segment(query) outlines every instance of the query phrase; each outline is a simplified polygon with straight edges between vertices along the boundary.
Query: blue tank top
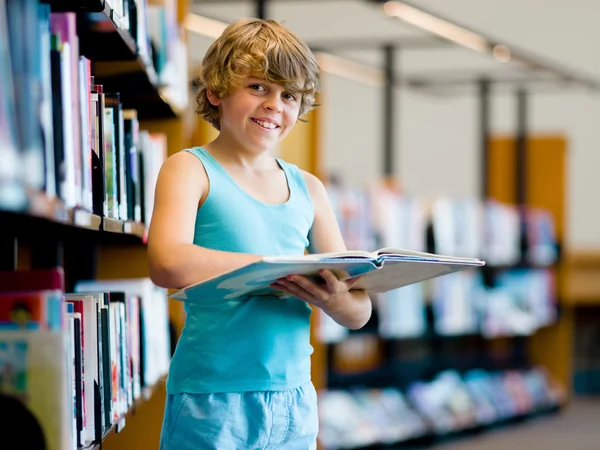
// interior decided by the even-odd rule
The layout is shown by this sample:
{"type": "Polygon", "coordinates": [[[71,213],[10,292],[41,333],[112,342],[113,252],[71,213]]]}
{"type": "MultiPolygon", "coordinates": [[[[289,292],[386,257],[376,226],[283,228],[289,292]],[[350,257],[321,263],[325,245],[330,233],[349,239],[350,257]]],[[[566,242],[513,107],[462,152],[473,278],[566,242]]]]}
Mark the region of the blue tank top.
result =
{"type": "MultiPolygon", "coordinates": [[[[167,384],[167,393],[207,393],[282,390],[294,389],[310,380],[310,359],[313,349],[310,343],[310,317],[312,309],[304,302],[296,298],[280,299],[273,296],[258,296],[235,300],[207,298],[193,304],[185,303],[186,321],[171,362],[167,384]]],[[[271,205],[258,201],[241,188],[221,165],[203,148],[197,147],[185,150],[197,156],[204,166],[209,180],[209,193],[197,213],[194,238],[195,245],[217,250],[265,255],[302,255],[309,244],[308,235],[314,219],[314,208],[303,175],[296,166],[277,160],[287,179],[290,194],[286,203],[271,205]]]]}

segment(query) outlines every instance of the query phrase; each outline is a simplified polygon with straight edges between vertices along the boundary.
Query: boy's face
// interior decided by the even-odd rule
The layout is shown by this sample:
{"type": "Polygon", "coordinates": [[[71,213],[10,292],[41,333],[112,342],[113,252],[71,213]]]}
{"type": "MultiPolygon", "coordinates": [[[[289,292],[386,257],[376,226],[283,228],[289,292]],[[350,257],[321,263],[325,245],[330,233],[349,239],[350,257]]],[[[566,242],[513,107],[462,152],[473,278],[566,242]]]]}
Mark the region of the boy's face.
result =
{"type": "Polygon", "coordinates": [[[297,121],[301,104],[301,94],[286,92],[283,87],[260,78],[250,77],[245,77],[239,86],[232,90],[230,94],[221,99],[210,98],[212,104],[220,107],[220,124],[221,132],[247,150],[258,152],[270,151],[292,130],[297,121]]]}

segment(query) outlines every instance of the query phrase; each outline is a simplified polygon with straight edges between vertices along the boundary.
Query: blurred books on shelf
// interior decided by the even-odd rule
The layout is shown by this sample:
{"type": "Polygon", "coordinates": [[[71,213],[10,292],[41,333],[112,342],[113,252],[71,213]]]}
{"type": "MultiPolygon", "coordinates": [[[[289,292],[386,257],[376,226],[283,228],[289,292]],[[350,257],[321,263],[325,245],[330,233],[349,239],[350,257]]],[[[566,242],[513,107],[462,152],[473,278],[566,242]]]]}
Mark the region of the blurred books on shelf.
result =
{"type": "MultiPolygon", "coordinates": [[[[439,198],[429,204],[382,184],[363,189],[348,189],[337,184],[328,186],[331,202],[345,240],[368,249],[369,245],[394,246],[413,250],[480,258],[486,261],[486,267],[454,273],[373,296],[378,334],[385,339],[413,338],[426,335],[429,331],[426,311],[430,304],[433,317],[433,333],[438,336],[454,336],[478,334],[488,337],[530,335],[540,328],[554,323],[557,318],[557,303],[554,272],[550,269],[559,256],[553,219],[549,212],[538,208],[521,209],[493,201],[480,202],[472,199],[439,198]]],[[[344,340],[349,332],[321,313],[317,333],[324,342],[332,343],[344,340]]]]}
{"type": "Polygon", "coordinates": [[[320,440],[327,450],[362,448],[374,448],[378,445],[392,445],[427,437],[434,438],[447,436],[478,427],[492,426],[514,418],[540,413],[563,405],[565,393],[543,368],[533,367],[529,369],[490,372],[475,368],[462,375],[454,371],[443,371],[428,381],[414,381],[404,390],[391,387],[380,389],[357,388],[352,390],[324,390],[319,393],[320,423],[320,440]]]}
{"type": "Polygon", "coordinates": [[[126,414],[167,373],[170,356],[166,290],[156,287],[147,279],[115,281],[80,282],[75,293],[64,294],[64,277],[62,268],[0,272],[0,394],[18,399],[33,415],[40,425],[49,450],[73,450],[99,442],[112,427],[124,427],[126,414]]]}
{"type": "Polygon", "coordinates": [[[495,286],[487,288],[480,297],[479,306],[481,317],[481,331],[483,335],[488,337],[507,336],[524,336],[533,334],[538,329],[554,323],[557,319],[558,305],[554,274],[548,269],[514,269],[509,271],[505,271],[497,275],[495,286]]]}

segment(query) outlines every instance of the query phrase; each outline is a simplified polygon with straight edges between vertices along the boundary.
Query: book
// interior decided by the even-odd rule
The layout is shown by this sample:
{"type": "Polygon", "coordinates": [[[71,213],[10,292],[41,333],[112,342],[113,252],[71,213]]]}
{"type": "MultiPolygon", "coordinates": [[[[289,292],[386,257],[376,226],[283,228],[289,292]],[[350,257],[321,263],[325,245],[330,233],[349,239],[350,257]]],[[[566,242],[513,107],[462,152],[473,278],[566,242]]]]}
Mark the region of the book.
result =
{"type": "Polygon", "coordinates": [[[73,401],[71,380],[67,375],[69,370],[68,363],[68,336],[66,330],[42,330],[20,329],[18,330],[1,330],[0,335],[0,393],[14,397],[29,410],[41,428],[45,443],[44,448],[50,450],[66,450],[74,448],[72,434],[73,401]]]}
{"type": "Polygon", "coordinates": [[[354,251],[314,254],[298,256],[266,256],[257,262],[201,282],[190,285],[171,294],[171,298],[195,303],[214,298],[227,300],[254,295],[280,295],[269,285],[279,278],[293,274],[304,275],[316,281],[320,279],[318,272],[322,269],[329,269],[341,280],[361,276],[353,288],[363,289],[371,293],[382,293],[408,285],[475,267],[483,266],[485,262],[476,258],[464,258],[391,248],[383,248],[374,252],[362,251],[354,251]]]}

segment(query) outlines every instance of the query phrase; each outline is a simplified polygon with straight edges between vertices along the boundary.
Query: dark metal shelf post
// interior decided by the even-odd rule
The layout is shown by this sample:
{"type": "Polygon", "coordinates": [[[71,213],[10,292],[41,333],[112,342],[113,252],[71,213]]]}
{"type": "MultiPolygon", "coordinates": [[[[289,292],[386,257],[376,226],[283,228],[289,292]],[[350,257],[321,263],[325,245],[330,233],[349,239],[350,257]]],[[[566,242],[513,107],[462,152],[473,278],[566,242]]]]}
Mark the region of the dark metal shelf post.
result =
{"type": "Polygon", "coordinates": [[[517,205],[525,205],[527,202],[527,144],[528,122],[528,96],[526,90],[522,88],[517,91],[517,124],[515,170],[515,180],[516,184],[515,188],[516,198],[517,205]]]}
{"type": "Polygon", "coordinates": [[[388,44],[383,47],[384,59],[385,82],[383,96],[384,113],[383,118],[383,137],[384,141],[383,164],[383,174],[386,176],[393,175],[395,171],[395,154],[394,129],[394,123],[397,123],[396,110],[396,91],[394,86],[396,77],[396,46],[388,44]]]}
{"type": "Polygon", "coordinates": [[[489,148],[490,126],[490,81],[484,78],[479,81],[479,120],[480,142],[480,185],[481,199],[484,201],[488,199],[490,195],[489,176],[489,148]]]}
{"type": "Polygon", "coordinates": [[[267,13],[267,0],[256,0],[256,14],[257,18],[262,19],[266,19],[268,18],[267,13]]]}

